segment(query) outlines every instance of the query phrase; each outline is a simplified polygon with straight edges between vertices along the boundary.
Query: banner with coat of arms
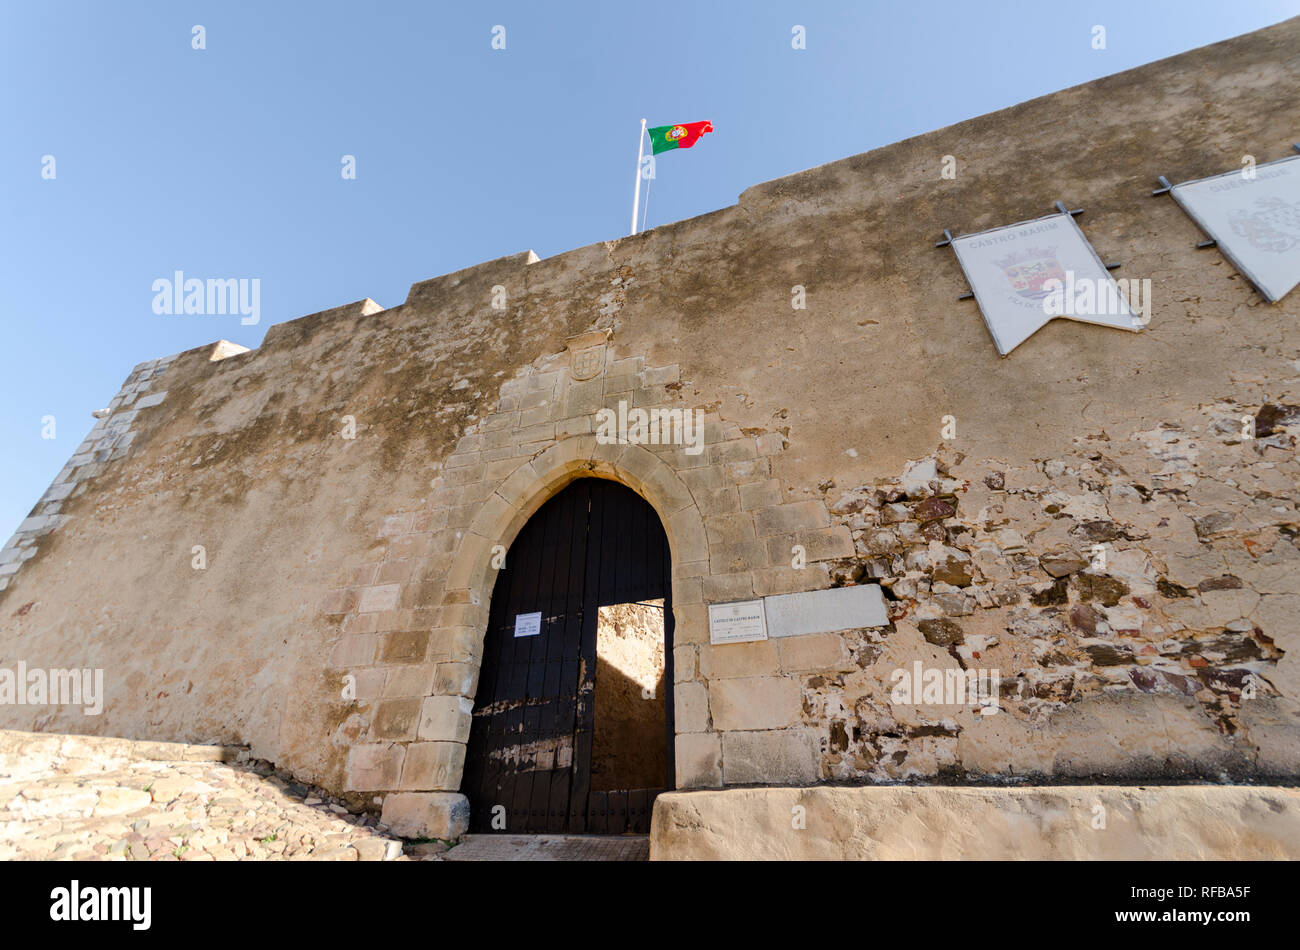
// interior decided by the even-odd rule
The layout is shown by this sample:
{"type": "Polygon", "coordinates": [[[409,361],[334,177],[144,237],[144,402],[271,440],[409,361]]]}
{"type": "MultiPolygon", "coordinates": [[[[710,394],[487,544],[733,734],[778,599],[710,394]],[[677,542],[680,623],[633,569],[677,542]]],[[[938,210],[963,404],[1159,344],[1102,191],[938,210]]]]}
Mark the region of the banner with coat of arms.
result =
{"type": "Polygon", "coordinates": [[[1177,202],[1218,245],[1235,267],[1271,302],[1277,302],[1300,282],[1300,155],[1173,186],[1170,191],[1177,202]]]}
{"type": "Polygon", "coordinates": [[[1005,356],[1049,321],[1058,317],[1136,331],[1145,323],[1135,314],[1070,214],[1063,213],[952,239],[951,243],[1000,354],[1005,356]],[[1075,306],[1075,288],[1086,288],[1090,306],[1075,306]]]}

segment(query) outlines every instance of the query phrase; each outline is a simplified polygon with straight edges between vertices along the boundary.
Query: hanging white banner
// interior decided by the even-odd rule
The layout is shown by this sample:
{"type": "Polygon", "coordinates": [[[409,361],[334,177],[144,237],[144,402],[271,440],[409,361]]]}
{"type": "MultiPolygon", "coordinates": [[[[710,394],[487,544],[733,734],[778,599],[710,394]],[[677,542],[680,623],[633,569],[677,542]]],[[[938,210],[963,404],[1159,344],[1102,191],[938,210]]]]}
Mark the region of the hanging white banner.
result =
{"type": "Polygon", "coordinates": [[[1001,356],[1007,354],[1049,321],[1058,317],[1135,331],[1148,321],[1136,314],[1069,213],[1056,215],[952,239],[951,243],[1001,356]]]}
{"type": "Polygon", "coordinates": [[[1219,248],[1240,272],[1271,302],[1277,302],[1300,282],[1300,155],[1274,162],[1173,186],[1170,191],[1176,201],[1217,244],[1219,248]]]}

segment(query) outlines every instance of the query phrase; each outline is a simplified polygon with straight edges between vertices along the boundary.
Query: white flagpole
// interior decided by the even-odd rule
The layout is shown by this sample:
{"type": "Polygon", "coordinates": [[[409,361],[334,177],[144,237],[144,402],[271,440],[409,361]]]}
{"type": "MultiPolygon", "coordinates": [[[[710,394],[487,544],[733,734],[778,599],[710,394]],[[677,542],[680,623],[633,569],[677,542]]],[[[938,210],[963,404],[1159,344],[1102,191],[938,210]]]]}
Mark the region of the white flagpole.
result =
{"type": "Polygon", "coordinates": [[[644,117],[641,121],[640,133],[638,145],[638,154],[636,170],[636,177],[631,220],[631,235],[635,235],[637,231],[637,220],[640,197],[641,175],[641,165],[643,154],[643,148],[646,126],[646,120],[644,117]]]}

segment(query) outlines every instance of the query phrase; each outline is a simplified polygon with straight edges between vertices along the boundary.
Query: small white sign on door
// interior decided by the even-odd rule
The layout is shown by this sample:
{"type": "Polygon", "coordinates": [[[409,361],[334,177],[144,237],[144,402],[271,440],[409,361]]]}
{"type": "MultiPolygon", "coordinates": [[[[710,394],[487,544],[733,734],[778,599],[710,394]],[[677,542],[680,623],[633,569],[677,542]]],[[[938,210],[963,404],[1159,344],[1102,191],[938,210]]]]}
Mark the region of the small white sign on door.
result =
{"type": "Polygon", "coordinates": [[[525,614],[517,614],[515,619],[514,638],[540,635],[541,626],[541,612],[534,612],[525,614]]]}
{"type": "Polygon", "coordinates": [[[717,644],[758,641],[766,640],[768,636],[763,599],[748,601],[709,605],[710,643],[717,644]]]}

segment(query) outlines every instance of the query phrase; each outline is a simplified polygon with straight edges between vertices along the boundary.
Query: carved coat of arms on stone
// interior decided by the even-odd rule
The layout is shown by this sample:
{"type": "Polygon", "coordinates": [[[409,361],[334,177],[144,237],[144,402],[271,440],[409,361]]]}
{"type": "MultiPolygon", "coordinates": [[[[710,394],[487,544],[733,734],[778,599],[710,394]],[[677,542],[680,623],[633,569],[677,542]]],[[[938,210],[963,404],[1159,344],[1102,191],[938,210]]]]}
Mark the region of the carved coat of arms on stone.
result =
{"type": "Polygon", "coordinates": [[[609,334],[604,330],[582,334],[568,340],[567,345],[570,352],[570,370],[572,378],[577,381],[589,380],[601,374],[605,367],[605,358],[609,334]]]}

